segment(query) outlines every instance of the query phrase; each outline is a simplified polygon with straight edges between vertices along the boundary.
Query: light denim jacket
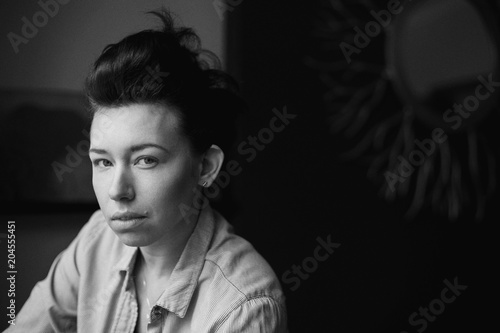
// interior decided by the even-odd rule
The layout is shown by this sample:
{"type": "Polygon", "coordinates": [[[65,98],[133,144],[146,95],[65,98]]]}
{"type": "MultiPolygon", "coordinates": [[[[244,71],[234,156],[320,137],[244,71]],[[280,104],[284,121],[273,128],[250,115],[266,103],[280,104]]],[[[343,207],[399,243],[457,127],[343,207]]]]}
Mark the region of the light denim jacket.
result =
{"type": "MultiPolygon", "coordinates": [[[[201,212],[199,220],[171,276],[169,283],[151,311],[151,322],[148,327],[148,332],[286,332],[286,311],[284,297],[278,280],[268,264],[247,241],[233,233],[231,225],[219,214],[208,206],[201,212]]],[[[22,332],[39,333],[60,332],[107,333],[114,332],[133,333],[138,315],[138,307],[132,274],[138,248],[125,246],[108,226],[101,211],[97,211],[72,242],[54,261],[46,279],[36,284],[29,298],[16,318],[15,325],[11,325],[5,332],[22,332]]]]}

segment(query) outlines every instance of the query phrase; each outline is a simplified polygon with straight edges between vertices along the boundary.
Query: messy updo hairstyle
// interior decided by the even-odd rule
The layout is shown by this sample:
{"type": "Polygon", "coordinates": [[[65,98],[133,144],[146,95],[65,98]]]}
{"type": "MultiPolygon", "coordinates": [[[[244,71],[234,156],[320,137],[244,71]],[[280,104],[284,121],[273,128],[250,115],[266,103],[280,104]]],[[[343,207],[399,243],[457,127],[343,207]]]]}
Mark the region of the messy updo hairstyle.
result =
{"type": "Polygon", "coordinates": [[[182,132],[186,135],[194,152],[203,153],[213,144],[218,145],[224,152],[231,148],[236,136],[236,128],[235,123],[240,112],[245,109],[245,104],[237,93],[237,85],[234,79],[220,69],[220,62],[216,55],[201,48],[201,41],[192,29],[184,27],[175,27],[170,14],[166,9],[150,13],[162,19],[163,27],[159,30],[145,30],[128,36],[115,44],[108,45],[94,64],[85,82],[85,88],[92,116],[102,108],[118,107],[136,104],[163,104],[173,108],[180,119],[182,132]]]}

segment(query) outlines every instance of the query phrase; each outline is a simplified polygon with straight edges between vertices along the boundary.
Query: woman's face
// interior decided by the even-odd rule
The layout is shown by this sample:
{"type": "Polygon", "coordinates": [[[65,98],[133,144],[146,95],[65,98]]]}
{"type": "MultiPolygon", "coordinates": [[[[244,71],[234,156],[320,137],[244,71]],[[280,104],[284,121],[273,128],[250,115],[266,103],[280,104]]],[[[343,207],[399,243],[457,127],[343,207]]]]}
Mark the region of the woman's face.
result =
{"type": "Polygon", "coordinates": [[[126,245],[137,247],[151,245],[163,238],[175,236],[176,231],[188,222],[183,220],[182,204],[193,207],[194,190],[198,183],[201,167],[201,158],[193,155],[187,138],[182,133],[176,111],[164,105],[135,104],[128,106],[101,109],[95,114],[91,131],[90,157],[93,167],[93,186],[101,209],[110,227],[126,245]]]}

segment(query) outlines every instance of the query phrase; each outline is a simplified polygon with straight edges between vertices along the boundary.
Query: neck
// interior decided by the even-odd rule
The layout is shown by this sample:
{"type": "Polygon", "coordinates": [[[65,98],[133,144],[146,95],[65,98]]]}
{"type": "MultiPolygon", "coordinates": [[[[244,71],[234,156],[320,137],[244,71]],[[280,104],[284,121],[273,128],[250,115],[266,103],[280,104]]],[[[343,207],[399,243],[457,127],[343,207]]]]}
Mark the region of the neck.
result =
{"type": "Polygon", "coordinates": [[[198,213],[190,223],[186,223],[183,221],[179,222],[173,230],[157,241],[155,243],[139,248],[139,254],[141,257],[137,258],[137,262],[141,262],[139,267],[148,278],[148,280],[163,280],[168,279],[176,265],[197,223],[198,213]]]}

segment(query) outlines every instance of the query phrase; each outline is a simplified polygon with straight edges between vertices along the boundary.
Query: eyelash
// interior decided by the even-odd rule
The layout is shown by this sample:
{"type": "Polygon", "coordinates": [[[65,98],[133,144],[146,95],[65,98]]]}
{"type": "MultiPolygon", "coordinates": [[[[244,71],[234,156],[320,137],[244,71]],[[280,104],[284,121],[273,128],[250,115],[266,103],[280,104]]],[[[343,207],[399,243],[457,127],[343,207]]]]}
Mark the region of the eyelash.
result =
{"type": "Polygon", "coordinates": [[[158,160],[156,158],[149,156],[146,156],[138,158],[134,164],[134,165],[138,165],[139,164],[138,162],[142,160],[148,159],[153,161],[153,163],[147,164],[142,164],[145,165],[149,165],[147,166],[154,164],[154,165],[158,164],[158,160]]]}
{"type": "Polygon", "coordinates": [[[98,159],[93,161],[93,165],[96,167],[109,167],[107,166],[100,165],[101,162],[107,162],[112,163],[108,161],[110,160],[102,159],[98,159]]]}
{"type": "MultiPolygon", "coordinates": [[[[139,158],[138,158],[134,164],[135,165],[139,165],[148,166],[152,165],[156,166],[157,163],[158,165],[158,159],[155,158],[150,156],[144,156],[139,158]],[[147,159],[151,160],[151,163],[140,164],[139,162],[147,159]]],[[[105,159],[98,159],[94,161],[93,164],[96,167],[100,167],[104,168],[112,166],[111,162],[109,160],[105,159]],[[101,165],[102,162],[107,162],[111,165],[101,165]]]]}

